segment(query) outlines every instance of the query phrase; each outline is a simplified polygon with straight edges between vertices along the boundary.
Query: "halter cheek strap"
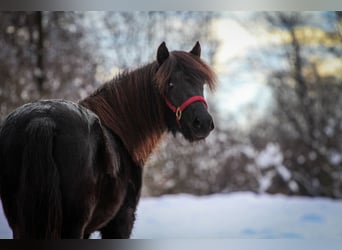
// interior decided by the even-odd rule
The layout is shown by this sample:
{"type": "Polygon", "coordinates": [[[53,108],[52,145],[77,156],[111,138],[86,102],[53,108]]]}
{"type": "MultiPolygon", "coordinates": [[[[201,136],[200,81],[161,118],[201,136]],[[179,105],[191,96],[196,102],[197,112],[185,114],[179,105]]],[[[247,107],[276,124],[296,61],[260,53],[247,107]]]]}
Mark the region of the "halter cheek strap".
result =
{"type": "Polygon", "coordinates": [[[174,106],[167,98],[164,94],[164,99],[167,106],[174,112],[176,117],[176,121],[179,127],[181,127],[180,120],[182,116],[182,112],[191,104],[195,102],[201,102],[205,104],[206,108],[208,108],[208,105],[206,101],[203,96],[193,96],[188,99],[178,107],[174,106]]]}

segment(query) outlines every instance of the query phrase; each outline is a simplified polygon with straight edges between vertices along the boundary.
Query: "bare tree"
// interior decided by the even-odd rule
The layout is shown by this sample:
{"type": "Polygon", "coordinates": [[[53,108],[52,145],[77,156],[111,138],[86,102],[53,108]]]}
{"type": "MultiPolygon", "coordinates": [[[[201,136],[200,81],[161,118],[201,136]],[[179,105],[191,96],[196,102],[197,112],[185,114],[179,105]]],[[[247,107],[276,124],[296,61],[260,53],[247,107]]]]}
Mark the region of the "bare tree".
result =
{"type": "MultiPolygon", "coordinates": [[[[0,79],[1,83],[0,88],[0,117],[4,116],[16,107],[26,102],[42,98],[66,98],[75,100],[79,98],[86,89],[89,93],[93,88],[88,88],[96,83],[95,77],[96,63],[91,54],[96,49],[90,49],[92,45],[85,43],[86,29],[83,24],[83,14],[70,12],[0,12],[0,44],[1,48],[0,55],[0,79]]],[[[92,42],[96,45],[96,40],[92,42]]]]}
{"type": "MultiPolygon", "coordinates": [[[[280,29],[286,32],[289,38],[288,42],[281,45],[285,53],[288,64],[288,67],[281,70],[274,71],[270,74],[269,83],[273,90],[276,105],[274,109],[273,118],[277,120],[277,127],[271,127],[272,133],[268,139],[275,141],[281,145],[282,151],[286,152],[284,160],[285,165],[290,169],[293,178],[299,186],[299,193],[312,196],[319,195],[334,197],[342,197],[341,174],[341,167],[342,159],[340,153],[342,146],[340,142],[341,134],[341,122],[342,114],[340,110],[342,89],[341,78],[336,75],[327,77],[319,73],[318,68],[323,61],[332,56],[338,59],[339,55],[336,51],[341,51],[341,44],[336,42],[331,45],[326,45],[322,43],[318,46],[312,46],[302,31],[306,29],[313,29],[309,19],[297,12],[283,13],[268,13],[264,15],[270,25],[270,29],[280,29]],[[316,61],[309,60],[315,53],[320,60],[316,61]]],[[[326,34],[325,39],[332,41],[332,37],[337,37],[340,31],[327,31],[320,27],[320,31],[326,34]]],[[[336,28],[340,24],[336,23],[336,28]]]]}
{"type": "Polygon", "coordinates": [[[114,65],[119,68],[130,68],[148,62],[146,61],[154,60],[155,50],[162,41],[165,41],[171,50],[191,48],[198,39],[202,44],[203,54],[205,58],[211,61],[218,45],[218,41],[210,34],[211,20],[218,14],[211,12],[184,12],[162,11],[156,11],[144,12],[138,11],[136,12],[108,12],[105,16],[105,23],[113,38],[110,42],[111,46],[111,53],[114,65]]]}

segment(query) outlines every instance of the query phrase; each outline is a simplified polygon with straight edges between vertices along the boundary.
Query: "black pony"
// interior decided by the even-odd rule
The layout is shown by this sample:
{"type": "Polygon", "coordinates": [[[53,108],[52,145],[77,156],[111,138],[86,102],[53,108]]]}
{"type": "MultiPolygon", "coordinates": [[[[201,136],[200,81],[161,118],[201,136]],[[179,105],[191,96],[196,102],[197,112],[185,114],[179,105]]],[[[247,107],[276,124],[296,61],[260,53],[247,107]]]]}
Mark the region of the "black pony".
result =
{"type": "Polygon", "coordinates": [[[33,102],[18,108],[7,117],[0,127],[0,193],[6,217],[16,239],[23,238],[44,238],[48,239],[69,238],[87,238],[93,232],[97,230],[101,232],[102,238],[129,238],[135,218],[135,212],[141,191],[143,165],[166,131],[180,132],[190,141],[205,139],[214,127],[212,119],[207,110],[207,104],[203,97],[203,87],[206,83],[211,90],[215,84],[215,74],[200,58],[201,49],[198,41],[190,52],[178,51],[169,52],[164,42],[158,48],[156,61],[130,72],[124,72],[111,81],[106,83],[90,96],[78,103],[62,100],[49,100],[33,102]]]}

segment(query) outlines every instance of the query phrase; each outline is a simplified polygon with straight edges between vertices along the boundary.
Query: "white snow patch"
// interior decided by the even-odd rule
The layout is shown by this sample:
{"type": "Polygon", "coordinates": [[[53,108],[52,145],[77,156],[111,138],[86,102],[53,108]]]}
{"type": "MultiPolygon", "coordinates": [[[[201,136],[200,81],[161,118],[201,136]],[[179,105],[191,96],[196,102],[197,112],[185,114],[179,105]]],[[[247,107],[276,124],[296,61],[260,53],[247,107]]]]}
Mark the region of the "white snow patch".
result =
{"type": "Polygon", "coordinates": [[[288,185],[291,191],[296,192],[299,190],[299,186],[298,185],[295,181],[291,180],[288,185]]]}
{"type": "Polygon", "coordinates": [[[276,169],[279,174],[283,179],[285,181],[289,181],[291,177],[291,173],[290,172],[286,167],[282,165],[278,165],[276,168],[276,169]]]}
{"type": "MultiPolygon", "coordinates": [[[[145,197],[141,199],[137,212],[137,219],[133,231],[132,238],[162,239],[193,238],[191,239],[208,238],[215,239],[219,238],[234,239],[252,238],[305,239],[342,239],[342,201],[320,198],[290,197],[282,195],[259,195],[248,192],[220,194],[198,197],[184,194],[163,196],[158,198],[145,197]]],[[[12,234],[3,215],[1,206],[0,208],[0,238],[11,238],[12,234]]]]}
{"type": "Polygon", "coordinates": [[[262,193],[266,192],[268,190],[272,183],[272,181],[275,175],[275,173],[274,171],[270,171],[265,174],[259,177],[258,181],[259,185],[259,192],[262,193]]]}
{"type": "Polygon", "coordinates": [[[262,150],[256,158],[255,161],[256,163],[261,169],[279,165],[283,162],[283,155],[280,149],[279,145],[273,143],[269,143],[264,150],[262,150]]]}
{"type": "Polygon", "coordinates": [[[329,159],[330,159],[331,164],[335,165],[339,165],[342,161],[342,155],[340,153],[336,152],[332,152],[329,159]]]}

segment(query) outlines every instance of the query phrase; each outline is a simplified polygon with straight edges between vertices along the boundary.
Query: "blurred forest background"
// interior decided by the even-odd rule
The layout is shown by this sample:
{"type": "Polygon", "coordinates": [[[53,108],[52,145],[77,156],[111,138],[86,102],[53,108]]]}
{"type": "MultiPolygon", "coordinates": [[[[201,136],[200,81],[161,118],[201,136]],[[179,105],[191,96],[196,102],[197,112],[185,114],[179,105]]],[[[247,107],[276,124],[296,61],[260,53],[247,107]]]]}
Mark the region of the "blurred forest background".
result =
{"type": "Polygon", "coordinates": [[[168,136],[148,162],[145,170],[143,194],[155,196],[180,192],[201,195],[239,191],[252,191],[258,193],[281,193],[291,195],[320,196],[342,199],[342,12],[173,12],[0,12],[0,121],[15,108],[27,102],[39,99],[60,98],[76,101],[86,96],[121,70],[127,68],[133,69],[154,59],[158,45],[165,40],[170,50],[190,50],[197,40],[201,42],[203,59],[214,68],[218,75],[219,85],[216,93],[206,93],[211,112],[214,116],[216,129],[205,141],[190,146],[181,136],[168,136]]]}

